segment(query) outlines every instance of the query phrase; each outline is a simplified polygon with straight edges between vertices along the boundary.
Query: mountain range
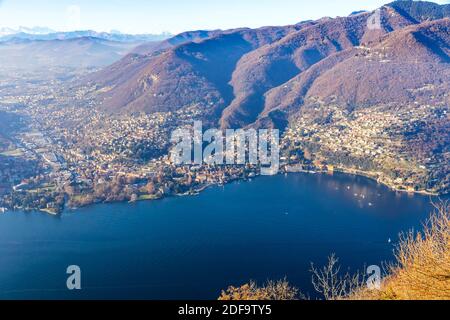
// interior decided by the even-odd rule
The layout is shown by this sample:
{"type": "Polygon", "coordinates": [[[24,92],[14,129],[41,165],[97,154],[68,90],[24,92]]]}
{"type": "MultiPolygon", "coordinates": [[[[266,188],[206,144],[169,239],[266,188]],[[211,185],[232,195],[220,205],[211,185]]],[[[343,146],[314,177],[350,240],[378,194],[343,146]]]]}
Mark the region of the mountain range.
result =
{"type": "Polygon", "coordinates": [[[143,42],[162,41],[171,37],[172,35],[168,33],[156,34],[137,34],[139,35],[126,34],[115,31],[109,32],[99,32],[91,30],[87,30],[63,32],[58,32],[48,28],[44,27],[26,28],[28,27],[19,27],[18,29],[6,28],[0,28],[0,42],[9,41],[14,39],[31,40],[67,40],[88,37],[111,41],[124,42],[143,42]]]}
{"type": "Polygon", "coordinates": [[[149,46],[158,44],[172,36],[166,33],[158,35],[149,34],[135,35],[123,34],[119,32],[106,32],[86,31],[56,32],[48,28],[42,27],[29,28],[21,27],[17,29],[5,28],[0,29],[0,54],[3,58],[0,62],[0,70],[13,70],[24,71],[47,70],[51,68],[72,69],[83,68],[99,68],[108,66],[120,59],[136,47],[142,45],[149,46]]]}
{"type": "Polygon", "coordinates": [[[83,84],[93,86],[98,90],[96,96],[103,110],[116,113],[171,111],[197,104],[205,113],[205,117],[223,128],[253,126],[286,126],[290,117],[312,101],[334,102],[345,108],[361,108],[383,103],[397,103],[401,104],[444,101],[448,101],[450,49],[450,6],[418,1],[396,1],[382,7],[375,12],[355,12],[348,17],[326,18],[315,21],[307,21],[287,26],[262,28],[188,32],[163,41],[144,44],[117,62],[103,70],[86,78],[83,84]],[[379,26],[375,28],[368,27],[368,22],[375,13],[379,15],[379,26]],[[426,92],[420,88],[429,87],[426,92]]]}
{"type": "Polygon", "coordinates": [[[21,27],[17,29],[5,28],[0,29],[0,54],[3,58],[0,62],[0,71],[26,71],[47,70],[52,68],[69,69],[101,68],[110,65],[123,57],[137,46],[145,44],[147,46],[156,45],[172,36],[166,33],[158,35],[149,34],[135,35],[123,34],[119,32],[98,32],[89,30],[85,31],[57,32],[45,27],[39,27],[31,28],[21,27]]]}
{"type": "Polygon", "coordinates": [[[0,71],[16,70],[17,71],[48,71],[53,68],[74,69],[94,68],[105,67],[119,60],[140,43],[122,42],[106,40],[92,37],[82,37],[64,40],[32,40],[15,38],[11,40],[0,43],[0,71]]]}
{"type": "Polygon", "coordinates": [[[21,26],[17,28],[12,28],[4,27],[0,28],[0,37],[8,36],[16,34],[23,33],[33,35],[42,35],[56,32],[55,30],[45,27],[34,27],[32,28],[21,26]]]}

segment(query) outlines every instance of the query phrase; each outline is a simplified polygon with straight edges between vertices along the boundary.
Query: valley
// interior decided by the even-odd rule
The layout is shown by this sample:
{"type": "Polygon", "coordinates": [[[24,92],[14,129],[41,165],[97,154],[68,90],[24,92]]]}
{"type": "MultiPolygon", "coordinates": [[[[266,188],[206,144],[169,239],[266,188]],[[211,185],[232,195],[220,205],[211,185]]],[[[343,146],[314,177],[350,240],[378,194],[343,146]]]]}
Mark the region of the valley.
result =
{"type": "Polygon", "coordinates": [[[203,121],[205,128],[277,128],[282,132],[281,172],[300,171],[330,172],[340,171],[369,177],[396,190],[437,195],[449,193],[450,184],[450,9],[450,5],[439,5],[427,2],[396,1],[379,9],[381,24],[376,30],[367,27],[368,18],[375,12],[359,12],[346,17],[326,18],[287,26],[186,32],[167,39],[144,40],[91,35],[60,40],[16,39],[0,45],[0,52],[15,61],[4,60],[0,65],[0,207],[25,211],[40,210],[57,215],[67,209],[105,202],[151,200],[173,195],[196,194],[207,187],[258,176],[258,166],[175,165],[169,160],[170,132],[181,127],[190,127],[194,121],[203,121]],[[58,49],[72,54],[63,57],[58,49]],[[24,63],[17,72],[17,60],[24,63]]]}

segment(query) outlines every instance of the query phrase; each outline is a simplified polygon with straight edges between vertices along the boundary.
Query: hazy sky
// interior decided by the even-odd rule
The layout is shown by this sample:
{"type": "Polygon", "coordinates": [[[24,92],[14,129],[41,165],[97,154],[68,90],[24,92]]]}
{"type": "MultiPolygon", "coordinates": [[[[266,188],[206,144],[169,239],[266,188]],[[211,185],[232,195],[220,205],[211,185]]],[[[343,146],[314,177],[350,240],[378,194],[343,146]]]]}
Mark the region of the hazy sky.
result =
{"type": "MultiPolygon", "coordinates": [[[[99,31],[117,30],[128,33],[159,33],[166,31],[177,33],[188,30],[205,29],[223,29],[239,27],[259,27],[265,25],[282,25],[291,24],[310,19],[317,19],[324,16],[345,16],[356,10],[373,10],[391,0],[0,0],[0,27],[13,27],[24,26],[28,27],[43,26],[62,31],[70,30],[91,29],[99,31]]],[[[435,1],[449,4],[450,0],[435,1]]]]}

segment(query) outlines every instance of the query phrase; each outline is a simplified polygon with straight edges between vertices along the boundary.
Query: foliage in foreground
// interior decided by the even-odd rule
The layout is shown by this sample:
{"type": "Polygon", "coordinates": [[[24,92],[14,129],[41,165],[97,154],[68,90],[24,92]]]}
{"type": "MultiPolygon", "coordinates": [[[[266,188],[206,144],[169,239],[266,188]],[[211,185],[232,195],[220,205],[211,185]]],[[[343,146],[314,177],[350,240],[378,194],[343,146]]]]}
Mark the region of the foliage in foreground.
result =
{"type": "MultiPolygon", "coordinates": [[[[357,273],[353,275],[349,273],[342,274],[338,263],[338,259],[333,255],[329,257],[327,265],[319,269],[311,266],[312,280],[315,290],[326,300],[342,300],[346,299],[357,300],[450,300],[450,204],[445,202],[435,205],[435,211],[424,226],[424,231],[416,233],[412,231],[400,236],[400,242],[395,251],[396,263],[388,267],[388,274],[381,283],[381,288],[369,290],[366,285],[366,280],[363,274],[357,273]]],[[[304,299],[297,288],[291,287],[286,280],[275,282],[270,281],[263,287],[258,287],[255,282],[251,282],[238,288],[232,287],[223,292],[219,300],[287,300],[304,299]]]]}
{"type": "Polygon", "coordinates": [[[233,287],[229,287],[226,291],[223,291],[221,296],[218,300],[239,300],[243,301],[248,300],[256,300],[260,301],[271,300],[296,300],[298,297],[298,290],[295,288],[290,286],[286,280],[281,280],[276,282],[272,281],[268,281],[263,287],[258,287],[256,283],[253,281],[238,288],[233,287]]]}
{"type": "Polygon", "coordinates": [[[377,299],[400,300],[450,300],[450,204],[447,202],[443,202],[435,206],[435,211],[425,225],[423,232],[419,233],[410,232],[401,236],[400,242],[396,250],[396,264],[389,267],[389,276],[384,279],[381,290],[377,291],[362,290],[354,295],[353,298],[358,299],[377,299]]]}

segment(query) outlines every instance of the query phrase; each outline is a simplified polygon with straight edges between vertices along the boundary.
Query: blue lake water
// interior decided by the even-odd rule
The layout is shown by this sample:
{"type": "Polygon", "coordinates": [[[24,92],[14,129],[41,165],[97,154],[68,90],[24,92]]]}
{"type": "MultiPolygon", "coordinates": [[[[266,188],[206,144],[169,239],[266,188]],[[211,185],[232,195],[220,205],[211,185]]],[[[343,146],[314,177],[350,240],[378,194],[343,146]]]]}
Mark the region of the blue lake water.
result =
{"type": "Polygon", "coordinates": [[[306,293],[314,293],[311,286],[310,261],[322,266],[329,254],[336,253],[344,267],[354,270],[370,265],[379,265],[393,258],[393,249],[399,233],[414,228],[419,229],[431,211],[430,197],[393,192],[371,180],[342,174],[326,175],[293,174],[288,176],[261,177],[250,182],[240,182],[221,187],[213,187],[194,197],[175,197],[157,201],[129,204],[123,203],[99,205],[66,212],[59,218],[40,213],[15,213],[0,214],[0,299],[216,299],[222,290],[230,285],[240,285],[252,279],[260,282],[287,277],[290,282],[306,293]],[[66,287],[66,270],[69,265],[79,265],[82,271],[82,291],[68,291],[66,287]]]}

